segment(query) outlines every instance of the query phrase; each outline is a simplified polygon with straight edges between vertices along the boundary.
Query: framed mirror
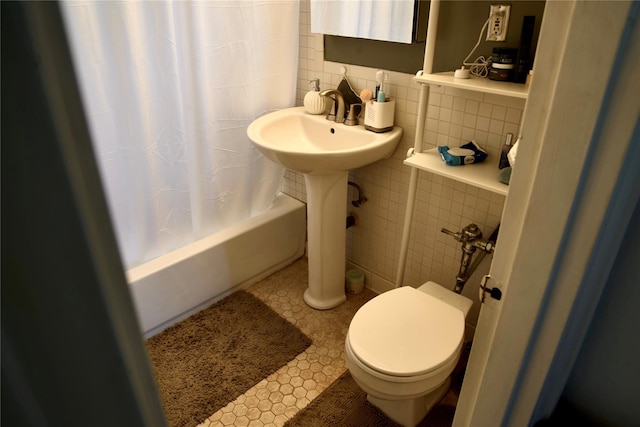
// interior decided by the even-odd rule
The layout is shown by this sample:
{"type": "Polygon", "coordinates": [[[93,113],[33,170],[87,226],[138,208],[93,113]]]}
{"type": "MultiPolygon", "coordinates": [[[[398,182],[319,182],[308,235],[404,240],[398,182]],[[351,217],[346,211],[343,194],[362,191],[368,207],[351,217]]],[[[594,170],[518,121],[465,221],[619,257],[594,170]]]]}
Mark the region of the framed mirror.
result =
{"type": "MultiPolygon", "coordinates": [[[[423,67],[423,63],[429,1],[420,0],[415,3],[416,14],[414,25],[414,41],[410,44],[331,35],[324,35],[324,59],[328,61],[350,64],[414,74],[423,67]]],[[[460,67],[462,62],[472,49],[478,38],[478,33],[489,16],[490,5],[496,1],[468,1],[442,1],[440,8],[440,13],[435,51],[434,72],[452,71],[460,67]]],[[[535,16],[535,25],[533,39],[533,46],[537,46],[537,40],[544,11],[545,1],[541,0],[507,2],[512,5],[507,40],[503,42],[493,42],[482,40],[475,52],[473,59],[480,55],[491,56],[493,47],[518,47],[524,16],[535,16]]]]}

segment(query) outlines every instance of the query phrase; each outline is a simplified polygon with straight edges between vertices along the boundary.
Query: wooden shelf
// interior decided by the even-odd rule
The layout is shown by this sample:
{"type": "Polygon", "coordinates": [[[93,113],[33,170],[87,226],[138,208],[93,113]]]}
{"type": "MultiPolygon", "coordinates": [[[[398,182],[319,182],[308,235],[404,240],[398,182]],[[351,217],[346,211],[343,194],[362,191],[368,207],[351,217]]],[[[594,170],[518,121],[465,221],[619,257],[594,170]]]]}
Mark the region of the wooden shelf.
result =
{"type": "Polygon", "coordinates": [[[415,81],[419,83],[443,86],[494,94],[518,98],[526,99],[528,95],[528,88],[523,84],[508,82],[503,82],[491,80],[487,78],[481,78],[472,76],[468,79],[457,79],[453,77],[453,72],[444,72],[446,73],[426,74],[414,77],[415,81]]]}
{"type": "Polygon", "coordinates": [[[456,166],[448,166],[442,159],[436,148],[420,153],[418,153],[406,159],[404,164],[461,182],[496,193],[507,196],[508,190],[508,185],[499,182],[497,178],[499,172],[497,160],[490,158],[481,163],[475,164],[456,166]]]}

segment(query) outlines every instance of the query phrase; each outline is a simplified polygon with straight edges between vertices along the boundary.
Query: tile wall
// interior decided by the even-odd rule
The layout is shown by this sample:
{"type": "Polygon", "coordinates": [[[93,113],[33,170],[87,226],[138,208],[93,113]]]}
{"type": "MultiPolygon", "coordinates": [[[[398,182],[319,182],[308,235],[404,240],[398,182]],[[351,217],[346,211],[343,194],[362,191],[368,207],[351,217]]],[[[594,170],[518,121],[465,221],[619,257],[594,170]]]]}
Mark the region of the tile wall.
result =
{"type": "MultiPolygon", "coordinates": [[[[349,179],[359,184],[369,201],[356,209],[348,203],[348,210],[358,217],[358,225],[347,230],[347,260],[365,270],[370,283],[382,283],[381,289],[394,282],[398,265],[410,173],[410,168],[403,165],[407,150],[414,146],[419,87],[410,74],[390,72],[387,95],[396,100],[396,124],[404,129],[402,140],[392,157],[350,172],[349,179]]],[[[433,280],[449,288],[453,288],[461,257],[460,243],[439,231],[443,227],[457,232],[471,222],[477,223],[487,238],[500,222],[505,197],[478,188],[421,171],[405,275],[405,284],[417,286],[428,280],[433,280]]],[[[487,150],[491,157],[497,156],[507,133],[517,134],[525,100],[450,88],[434,87],[430,93],[423,150],[440,145],[458,146],[472,140],[487,150]]],[[[309,89],[308,80],[319,77],[322,89],[338,86],[342,77],[339,69],[344,65],[347,69],[347,77],[356,93],[367,87],[373,89],[377,69],[323,61],[323,36],[310,33],[309,0],[303,0],[300,11],[300,42],[297,105],[302,105],[302,99],[309,89]]],[[[286,171],[282,191],[302,201],[306,201],[304,177],[294,172],[286,171]]],[[[465,288],[464,294],[476,300],[480,277],[488,271],[491,257],[487,257],[465,288]]],[[[467,320],[474,326],[480,304],[474,304],[474,309],[467,320]]],[[[357,198],[354,189],[349,187],[349,201],[357,198]]]]}

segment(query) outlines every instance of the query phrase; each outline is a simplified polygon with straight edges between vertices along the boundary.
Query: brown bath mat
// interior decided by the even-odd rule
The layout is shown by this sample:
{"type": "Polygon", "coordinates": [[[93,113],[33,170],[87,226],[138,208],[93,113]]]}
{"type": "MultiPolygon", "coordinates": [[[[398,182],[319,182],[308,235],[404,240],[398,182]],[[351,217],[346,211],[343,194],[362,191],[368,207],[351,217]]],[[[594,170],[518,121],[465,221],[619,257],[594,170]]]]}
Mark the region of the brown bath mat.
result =
{"type": "Polygon", "coordinates": [[[311,344],[311,340],[299,330],[251,294],[239,291],[208,308],[169,328],[148,340],[146,344],[167,419],[171,427],[195,426],[200,423],[260,381],[294,358],[311,344]]]}
{"type": "MultiPolygon", "coordinates": [[[[366,399],[366,393],[362,391],[347,371],[307,406],[286,423],[284,427],[323,427],[330,426],[353,427],[398,427],[399,425],[388,418],[378,409],[369,403],[366,399]]],[[[455,398],[450,391],[445,397],[421,422],[418,426],[425,427],[451,427],[455,410],[455,398]]]]}

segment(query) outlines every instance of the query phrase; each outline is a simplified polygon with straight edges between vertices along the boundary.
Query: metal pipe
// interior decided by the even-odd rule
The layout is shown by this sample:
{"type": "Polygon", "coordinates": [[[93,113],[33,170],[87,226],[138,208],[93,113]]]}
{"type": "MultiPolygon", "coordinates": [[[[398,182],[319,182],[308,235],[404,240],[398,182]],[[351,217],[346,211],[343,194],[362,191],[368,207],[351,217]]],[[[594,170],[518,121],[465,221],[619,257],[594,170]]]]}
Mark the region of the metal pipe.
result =
{"type": "Polygon", "coordinates": [[[469,265],[467,260],[467,264],[463,269],[462,262],[459,272],[457,277],[456,275],[456,283],[453,291],[459,294],[463,291],[464,286],[470,277],[477,268],[480,263],[484,258],[488,252],[481,251],[473,260],[470,265],[469,265]]]}
{"type": "Polygon", "coordinates": [[[358,207],[362,204],[369,200],[366,197],[362,196],[362,192],[360,186],[354,182],[350,181],[348,181],[348,185],[350,185],[354,187],[357,191],[358,199],[354,201],[351,202],[354,207],[358,207]]]}
{"type": "Polygon", "coordinates": [[[461,262],[461,266],[455,283],[454,292],[459,294],[461,293],[466,283],[473,274],[486,255],[493,252],[499,231],[500,226],[499,224],[486,242],[478,241],[473,241],[468,243],[473,249],[469,258],[471,257],[476,248],[481,249],[480,253],[476,255],[475,259],[469,265],[467,259],[467,265],[463,267],[465,254],[466,254],[465,247],[467,243],[463,244],[463,254],[461,262]]]}

